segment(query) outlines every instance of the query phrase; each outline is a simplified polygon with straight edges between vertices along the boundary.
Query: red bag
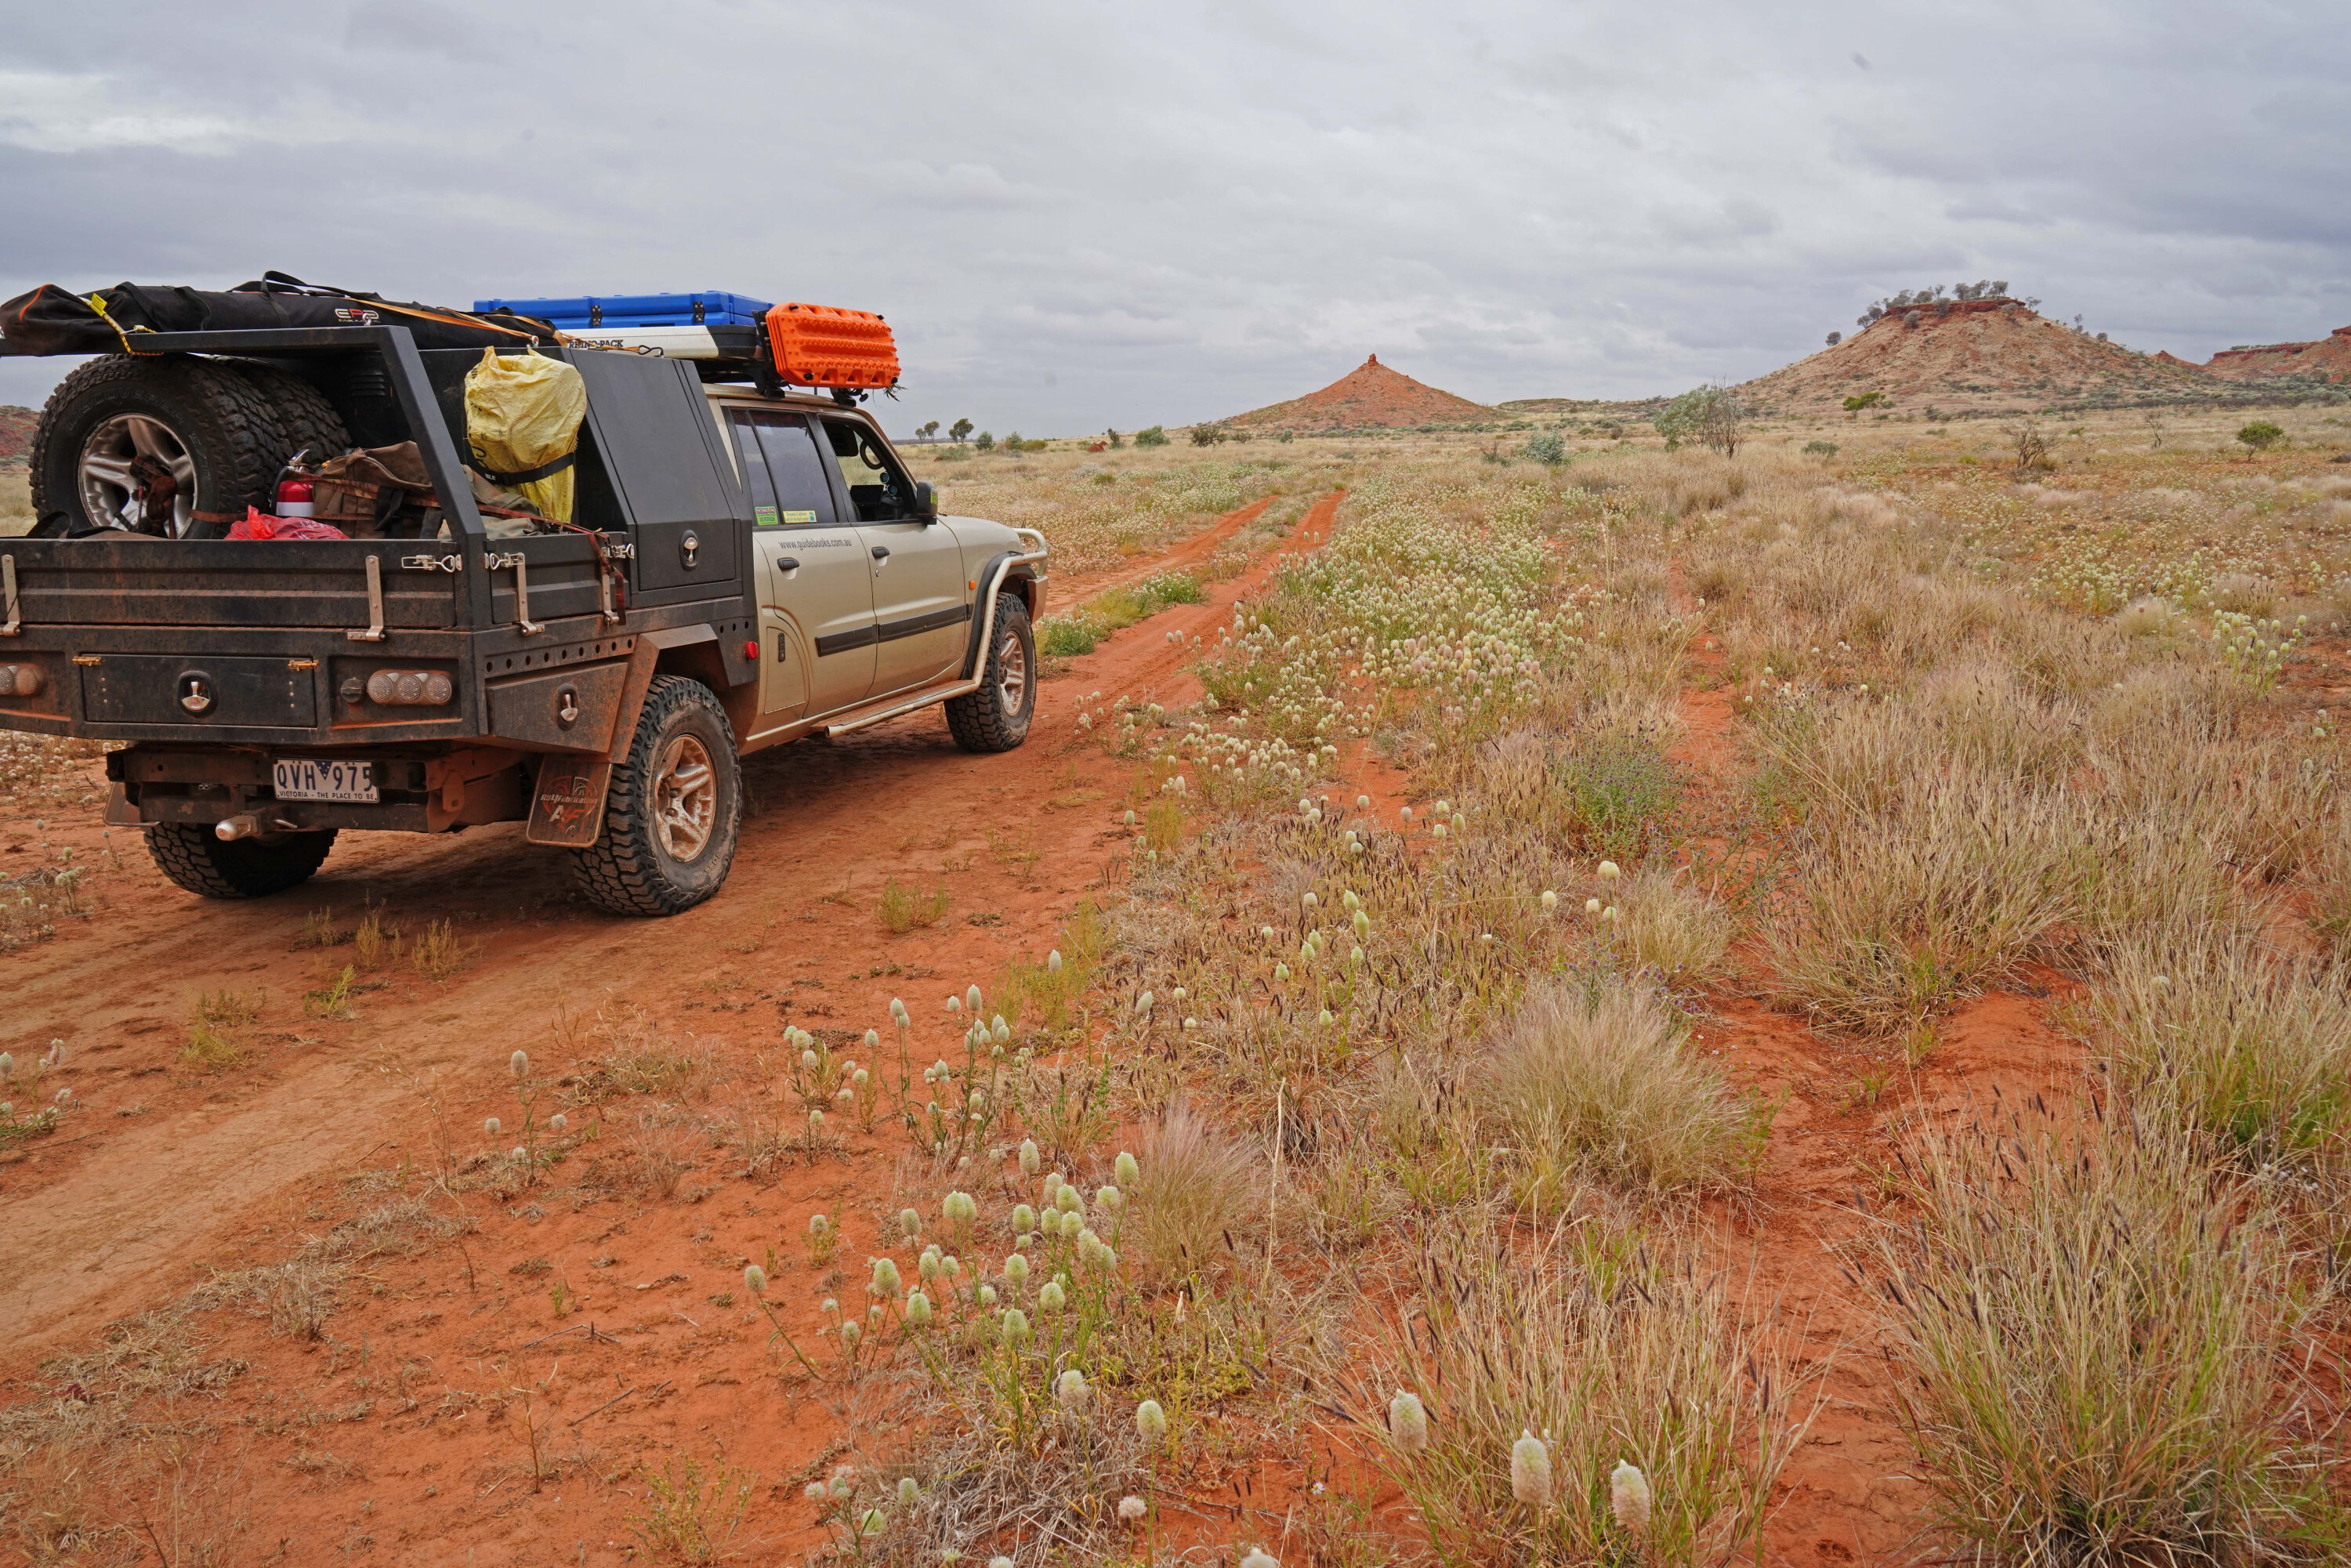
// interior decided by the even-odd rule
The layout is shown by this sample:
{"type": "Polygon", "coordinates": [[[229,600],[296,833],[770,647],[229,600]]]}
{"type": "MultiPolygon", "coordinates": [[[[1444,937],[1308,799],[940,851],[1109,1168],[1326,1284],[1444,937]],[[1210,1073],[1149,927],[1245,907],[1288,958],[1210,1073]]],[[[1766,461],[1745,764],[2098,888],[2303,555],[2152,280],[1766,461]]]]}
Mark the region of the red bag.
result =
{"type": "Polygon", "coordinates": [[[350,536],[334,527],[308,518],[277,517],[249,507],[246,517],[231,527],[225,537],[230,539],[262,540],[304,540],[347,539],[350,536]]]}

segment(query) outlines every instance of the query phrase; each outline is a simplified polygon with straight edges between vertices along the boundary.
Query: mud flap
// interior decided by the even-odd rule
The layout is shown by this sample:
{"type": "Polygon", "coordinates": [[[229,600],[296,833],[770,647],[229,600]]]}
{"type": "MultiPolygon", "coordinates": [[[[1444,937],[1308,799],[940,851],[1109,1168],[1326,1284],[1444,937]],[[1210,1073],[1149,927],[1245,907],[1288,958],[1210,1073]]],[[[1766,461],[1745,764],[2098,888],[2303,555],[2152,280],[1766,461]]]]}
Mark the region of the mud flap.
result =
{"type": "Polygon", "coordinates": [[[613,764],[603,757],[548,756],[539,765],[525,838],[531,844],[574,849],[587,849],[596,843],[601,826],[604,804],[613,764]]]}

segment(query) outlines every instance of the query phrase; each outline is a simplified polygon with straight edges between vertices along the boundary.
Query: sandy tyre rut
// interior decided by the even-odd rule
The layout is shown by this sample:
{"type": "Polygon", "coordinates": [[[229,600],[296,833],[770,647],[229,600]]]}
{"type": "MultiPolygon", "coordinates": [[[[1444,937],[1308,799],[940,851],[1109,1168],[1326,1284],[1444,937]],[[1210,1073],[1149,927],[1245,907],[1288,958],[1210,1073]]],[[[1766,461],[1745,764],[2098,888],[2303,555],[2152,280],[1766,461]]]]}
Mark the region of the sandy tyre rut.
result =
{"type": "Polygon", "coordinates": [[[716,695],[698,682],[677,676],[656,676],[648,692],[625,760],[614,768],[606,801],[602,833],[595,846],[574,853],[576,875],[588,901],[609,913],[656,917],[675,914],[710,898],[725,882],[739,838],[742,790],[735,736],[716,695]]]}
{"type": "Polygon", "coordinates": [[[1036,659],[1033,633],[1025,604],[1007,592],[997,600],[997,615],[978,689],[943,705],[952,737],[964,750],[978,753],[1004,753],[1021,745],[1034,716],[1036,659]]]}
{"type": "Polygon", "coordinates": [[[169,880],[187,891],[210,898],[231,899],[266,896],[293,888],[308,880],[325,861],[338,837],[334,830],[223,841],[210,826],[185,824],[153,824],[144,831],[150,856],[169,880]]]}

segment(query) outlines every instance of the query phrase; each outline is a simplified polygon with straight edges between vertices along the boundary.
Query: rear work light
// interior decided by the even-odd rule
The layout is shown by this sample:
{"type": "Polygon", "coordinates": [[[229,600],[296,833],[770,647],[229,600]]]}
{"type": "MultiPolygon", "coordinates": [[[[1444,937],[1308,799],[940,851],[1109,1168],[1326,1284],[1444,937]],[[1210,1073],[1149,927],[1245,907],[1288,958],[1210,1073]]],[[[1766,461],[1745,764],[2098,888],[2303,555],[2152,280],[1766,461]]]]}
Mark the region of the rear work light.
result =
{"type": "Polygon", "coordinates": [[[454,685],[450,676],[443,672],[378,670],[368,678],[366,691],[369,701],[381,706],[443,706],[453,700],[454,685]]]}
{"type": "Polygon", "coordinates": [[[893,333],[882,316],[871,312],[800,303],[786,303],[771,308],[765,323],[777,371],[786,383],[817,387],[882,390],[896,385],[901,372],[893,333]]]}

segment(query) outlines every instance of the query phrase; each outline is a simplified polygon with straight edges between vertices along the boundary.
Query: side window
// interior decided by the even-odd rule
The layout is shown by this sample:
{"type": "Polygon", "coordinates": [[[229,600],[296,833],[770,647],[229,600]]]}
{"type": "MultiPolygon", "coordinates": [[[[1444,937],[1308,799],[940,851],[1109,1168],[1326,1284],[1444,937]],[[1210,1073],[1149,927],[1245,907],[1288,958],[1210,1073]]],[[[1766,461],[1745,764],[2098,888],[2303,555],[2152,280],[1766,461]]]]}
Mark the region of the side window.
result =
{"type": "Polygon", "coordinates": [[[913,516],[913,486],[886,448],[862,423],[829,419],[824,422],[831,449],[842,474],[860,522],[902,521],[913,516]]]}
{"type": "Polygon", "coordinates": [[[780,523],[777,496],[766,459],[761,451],[752,410],[730,410],[729,424],[742,472],[751,497],[757,527],[774,527],[780,523]]]}
{"type": "Polygon", "coordinates": [[[756,525],[762,527],[831,525],[835,519],[835,507],[820,455],[805,415],[783,411],[739,408],[729,411],[729,425],[751,494],[756,525]]]}

